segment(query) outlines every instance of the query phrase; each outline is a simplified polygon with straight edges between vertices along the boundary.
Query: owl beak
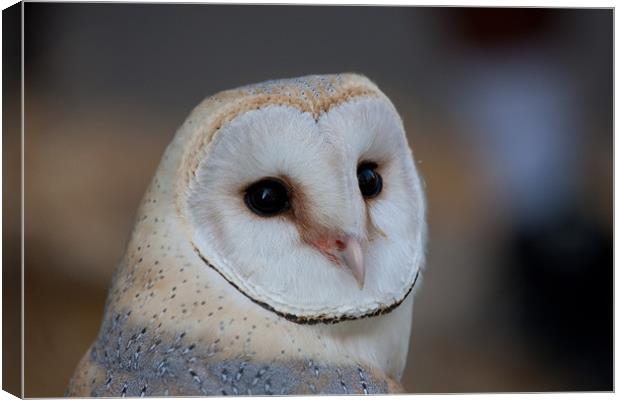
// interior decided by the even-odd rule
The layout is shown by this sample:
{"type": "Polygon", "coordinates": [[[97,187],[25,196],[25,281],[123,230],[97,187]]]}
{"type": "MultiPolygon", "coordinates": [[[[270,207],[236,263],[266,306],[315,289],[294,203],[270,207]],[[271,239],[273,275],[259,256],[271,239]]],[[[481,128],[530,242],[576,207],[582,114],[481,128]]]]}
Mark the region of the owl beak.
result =
{"type": "Polygon", "coordinates": [[[360,290],[362,289],[364,284],[365,270],[363,260],[363,254],[359,240],[353,237],[348,236],[344,239],[342,248],[338,248],[339,255],[342,261],[350,270],[357,282],[360,290]]]}

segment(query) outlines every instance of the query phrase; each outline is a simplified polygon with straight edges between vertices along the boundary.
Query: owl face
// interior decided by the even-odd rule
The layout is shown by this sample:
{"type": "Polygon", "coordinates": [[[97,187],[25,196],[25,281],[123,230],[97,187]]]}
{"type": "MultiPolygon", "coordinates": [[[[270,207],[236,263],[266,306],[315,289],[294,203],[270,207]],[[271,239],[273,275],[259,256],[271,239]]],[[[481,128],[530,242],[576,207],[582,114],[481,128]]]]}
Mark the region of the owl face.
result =
{"type": "Polygon", "coordinates": [[[274,90],[252,91],[206,117],[197,116],[187,122],[196,126],[196,138],[186,156],[185,165],[189,165],[178,207],[189,227],[188,234],[193,247],[207,265],[221,274],[229,284],[260,305],[297,322],[332,322],[378,314],[394,308],[410,293],[423,263],[425,232],[423,193],[400,118],[389,100],[364,78],[361,83],[344,90],[307,91],[305,103],[293,101],[286,84],[278,83],[283,94],[274,94],[274,90]]]}

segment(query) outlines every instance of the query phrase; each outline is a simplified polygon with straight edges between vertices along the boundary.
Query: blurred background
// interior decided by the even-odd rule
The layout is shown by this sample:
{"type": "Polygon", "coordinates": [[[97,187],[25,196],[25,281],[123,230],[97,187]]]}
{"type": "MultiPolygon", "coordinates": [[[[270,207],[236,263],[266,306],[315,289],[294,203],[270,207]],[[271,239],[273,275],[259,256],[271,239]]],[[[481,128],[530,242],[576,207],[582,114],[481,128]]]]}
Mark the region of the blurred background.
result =
{"type": "MultiPolygon", "coordinates": [[[[25,396],[61,396],[76,364],[98,332],[108,283],[131,230],[135,210],[169,140],[192,108],[205,97],[223,89],[274,78],[349,71],[367,74],[393,101],[404,120],[419,169],[427,184],[429,235],[428,261],[421,290],[417,293],[409,360],[402,383],[411,393],[535,391],[613,390],[612,313],[613,15],[612,9],[499,9],[469,8],[254,6],[25,3],[25,396]]],[[[4,244],[19,243],[19,226],[7,227],[3,236],[4,244]]]]}

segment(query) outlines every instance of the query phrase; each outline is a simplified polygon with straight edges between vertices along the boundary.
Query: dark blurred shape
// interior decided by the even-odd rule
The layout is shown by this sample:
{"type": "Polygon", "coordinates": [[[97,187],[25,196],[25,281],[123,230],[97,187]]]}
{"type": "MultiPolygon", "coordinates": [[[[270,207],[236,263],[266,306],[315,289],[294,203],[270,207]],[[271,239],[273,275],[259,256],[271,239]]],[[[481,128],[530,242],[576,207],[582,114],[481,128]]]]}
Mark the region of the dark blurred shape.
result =
{"type": "Polygon", "coordinates": [[[462,39],[470,42],[474,42],[481,46],[498,47],[504,46],[511,42],[523,40],[534,40],[551,32],[557,19],[561,18],[561,11],[541,8],[520,8],[516,9],[506,8],[473,8],[469,9],[454,9],[451,14],[456,26],[455,29],[462,39]]]}
{"type": "Polygon", "coordinates": [[[573,371],[579,378],[574,381],[575,390],[598,391],[613,391],[613,238],[608,230],[594,223],[577,208],[566,208],[557,216],[536,226],[518,227],[515,231],[508,257],[514,259],[512,276],[518,280],[517,285],[523,288],[519,295],[520,321],[527,338],[549,362],[573,371]]]}
{"type": "Polygon", "coordinates": [[[21,350],[22,344],[21,313],[22,309],[21,260],[21,117],[21,33],[22,23],[21,19],[22,3],[18,3],[2,11],[2,27],[3,32],[2,49],[3,70],[2,77],[2,115],[2,142],[3,150],[2,161],[3,173],[2,242],[2,351],[2,389],[18,397],[22,397],[22,357],[21,350]]]}

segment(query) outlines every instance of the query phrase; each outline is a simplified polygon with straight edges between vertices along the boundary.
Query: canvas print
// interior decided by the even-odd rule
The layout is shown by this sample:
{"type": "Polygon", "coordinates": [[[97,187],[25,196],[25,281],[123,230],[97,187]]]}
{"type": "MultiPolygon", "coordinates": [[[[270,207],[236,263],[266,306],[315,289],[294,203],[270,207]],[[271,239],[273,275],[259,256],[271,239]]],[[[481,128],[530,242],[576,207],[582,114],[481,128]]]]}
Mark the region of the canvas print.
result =
{"type": "MultiPolygon", "coordinates": [[[[4,115],[23,115],[23,155],[19,122],[4,139],[5,184],[18,189],[23,162],[23,210],[18,190],[3,190],[4,203],[13,216],[3,220],[3,248],[19,249],[23,237],[24,253],[5,252],[4,299],[19,299],[22,261],[24,303],[3,310],[5,343],[24,334],[22,366],[20,345],[4,346],[4,358],[21,368],[3,369],[3,389],[29,397],[101,397],[536,392],[613,390],[613,113],[613,9],[505,8],[88,3],[42,3],[23,3],[23,108],[19,70],[6,69],[4,115]],[[16,324],[22,306],[24,314],[23,333],[16,324]]],[[[6,23],[22,8],[3,10],[4,38],[20,26],[6,23]]],[[[5,54],[20,55],[20,49],[4,42],[5,54]]]]}

